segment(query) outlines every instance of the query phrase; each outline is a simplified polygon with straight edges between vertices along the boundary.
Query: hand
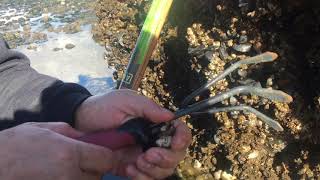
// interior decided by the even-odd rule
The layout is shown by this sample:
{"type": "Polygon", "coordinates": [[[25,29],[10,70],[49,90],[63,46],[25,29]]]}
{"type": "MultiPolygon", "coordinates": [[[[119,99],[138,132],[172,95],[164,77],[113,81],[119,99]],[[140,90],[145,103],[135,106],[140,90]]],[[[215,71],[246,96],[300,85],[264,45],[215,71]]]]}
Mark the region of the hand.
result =
{"type": "Polygon", "coordinates": [[[0,145],[1,143],[0,155],[1,159],[0,164],[0,179],[18,180],[23,179],[34,179],[57,180],[75,179],[80,180],[101,180],[102,175],[110,170],[113,166],[113,158],[112,153],[110,150],[97,146],[80,142],[70,138],[77,138],[83,134],[75,130],[65,123],[28,123],[0,132],[0,145]]]}
{"type": "Polygon", "coordinates": [[[155,103],[149,99],[143,96],[138,95],[135,91],[129,90],[116,90],[108,93],[104,95],[98,96],[93,96],[84,101],[77,110],[75,116],[76,117],[75,124],[76,129],[85,132],[95,131],[105,129],[110,129],[117,128],[128,120],[134,117],[144,117],[151,120],[156,123],[172,120],[174,116],[173,113],[159,106],[155,103]]]}
{"type": "MultiPolygon", "coordinates": [[[[88,99],[80,106],[76,113],[76,128],[82,131],[88,132],[100,130],[104,129],[117,128],[125,122],[133,117],[143,117],[157,123],[168,121],[174,119],[174,114],[166,109],[162,108],[152,101],[145,97],[136,94],[136,92],[129,90],[117,90],[102,96],[95,96],[88,99]]],[[[171,149],[153,148],[142,154],[141,148],[136,146],[122,149],[115,151],[114,155],[117,160],[113,170],[114,175],[128,176],[134,179],[140,180],[149,179],[162,179],[172,174],[179,161],[183,160],[187,148],[191,141],[191,133],[185,124],[180,121],[175,122],[176,132],[173,138],[171,149]]]]}

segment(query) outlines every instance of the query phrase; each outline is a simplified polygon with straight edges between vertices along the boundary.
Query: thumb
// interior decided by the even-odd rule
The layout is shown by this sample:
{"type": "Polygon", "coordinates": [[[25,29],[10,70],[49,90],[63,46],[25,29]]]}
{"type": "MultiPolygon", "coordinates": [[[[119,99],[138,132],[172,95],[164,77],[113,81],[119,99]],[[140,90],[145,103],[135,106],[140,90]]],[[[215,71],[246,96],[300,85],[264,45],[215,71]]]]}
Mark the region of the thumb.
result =
{"type": "Polygon", "coordinates": [[[34,126],[37,127],[47,129],[62,135],[71,138],[77,138],[82,136],[83,134],[82,132],[78,131],[70,126],[69,124],[61,122],[57,122],[41,123],[32,122],[30,123],[26,123],[26,125],[34,126]]]}
{"type": "MultiPolygon", "coordinates": [[[[129,90],[125,91],[122,91],[122,96],[118,99],[122,98],[125,103],[126,101],[126,105],[121,108],[125,108],[128,109],[124,111],[126,111],[128,115],[135,117],[143,117],[152,121],[156,123],[165,122],[173,119],[174,118],[174,114],[170,111],[156,104],[155,102],[148,98],[137,94],[133,91],[127,91],[129,90]]],[[[121,92],[120,89],[119,92],[121,92]]]]}

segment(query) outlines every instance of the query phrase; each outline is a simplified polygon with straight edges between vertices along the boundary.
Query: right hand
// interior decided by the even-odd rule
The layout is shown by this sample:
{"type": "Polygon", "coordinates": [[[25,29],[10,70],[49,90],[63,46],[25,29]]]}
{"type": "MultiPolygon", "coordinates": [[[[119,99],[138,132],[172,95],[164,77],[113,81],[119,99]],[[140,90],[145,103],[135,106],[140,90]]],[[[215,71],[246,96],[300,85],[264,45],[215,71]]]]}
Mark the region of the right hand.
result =
{"type": "Polygon", "coordinates": [[[28,123],[6,130],[0,132],[0,158],[0,179],[15,180],[27,179],[40,180],[101,180],[101,178],[106,172],[110,172],[113,166],[114,158],[113,160],[112,151],[102,147],[77,141],[71,138],[76,138],[82,136],[82,133],[75,130],[65,123],[28,123]]]}

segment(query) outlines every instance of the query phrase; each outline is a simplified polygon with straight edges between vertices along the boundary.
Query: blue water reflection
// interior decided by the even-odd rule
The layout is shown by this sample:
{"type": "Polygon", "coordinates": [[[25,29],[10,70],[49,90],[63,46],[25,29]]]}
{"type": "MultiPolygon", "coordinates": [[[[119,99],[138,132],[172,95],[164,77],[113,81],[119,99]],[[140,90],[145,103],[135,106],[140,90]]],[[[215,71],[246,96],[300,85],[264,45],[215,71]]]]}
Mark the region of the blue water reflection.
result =
{"type": "Polygon", "coordinates": [[[114,88],[115,84],[115,83],[112,77],[108,77],[94,78],[91,77],[86,75],[79,75],[79,80],[78,84],[79,84],[83,86],[89,90],[93,95],[96,95],[103,94],[109,91],[114,88]]]}

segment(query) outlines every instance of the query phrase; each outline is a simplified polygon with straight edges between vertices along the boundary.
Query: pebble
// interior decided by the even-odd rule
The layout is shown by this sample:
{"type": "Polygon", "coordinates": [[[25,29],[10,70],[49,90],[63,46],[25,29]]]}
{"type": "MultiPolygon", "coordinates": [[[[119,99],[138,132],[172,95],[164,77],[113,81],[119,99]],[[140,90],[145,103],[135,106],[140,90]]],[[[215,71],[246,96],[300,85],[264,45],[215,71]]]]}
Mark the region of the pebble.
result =
{"type": "Polygon", "coordinates": [[[246,44],[235,44],[233,45],[233,49],[239,52],[245,53],[250,51],[252,47],[252,44],[248,43],[244,43],[246,44]]]}
{"type": "Polygon", "coordinates": [[[32,44],[27,47],[28,50],[32,50],[36,51],[37,50],[37,46],[32,44]]]}
{"type": "Polygon", "coordinates": [[[228,40],[227,42],[227,46],[230,47],[234,46],[233,45],[233,40],[228,40]]]}
{"type": "Polygon", "coordinates": [[[146,96],[147,96],[147,91],[143,89],[142,92],[143,95],[146,96]]]}
{"type": "Polygon", "coordinates": [[[63,50],[63,48],[55,48],[52,50],[56,52],[57,51],[63,50]]]}
{"type": "Polygon", "coordinates": [[[214,172],[214,179],[216,180],[220,180],[221,178],[222,170],[217,170],[219,171],[214,172]]]}
{"type": "Polygon", "coordinates": [[[267,87],[271,87],[273,84],[273,79],[272,78],[268,78],[266,84],[267,87]]]}
{"type": "Polygon", "coordinates": [[[194,160],[193,163],[193,167],[197,169],[200,169],[202,165],[198,160],[194,160]]]}
{"type": "Polygon", "coordinates": [[[243,145],[240,149],[241,154],[242,153],[246,153],[250,151],[251,149],[252,148],[248,145],[243,145]]]}
{"type": "Polygon", "coordinates": [[[75,45],[70,43],[66,45],[65,48],[68,49],[72,49],[76,46],[75,45]]]}
{"type": "Polygon", "coordinates": [[[219,48],[221,46],[221,42],[217,41],[215,41],[214,40],[213,45],[215,48],[219,48]]]}
{"type": "Polygon", "coordinates": [[[248,159],[254,159],[258,157],[259,156],[259,152],[258,151],[254,151],[252,152],[248,155],[248,159]]]}
{"type": "Polygon", "coordinates": [[[242,44],[243,44],[248,42],[248,38],[247,35],[241,35],[239,39],[239,43],[242,44]]]}
{"type": "Polygon", "coordinates": [[[221,179],[224,180],[232,180],[236,179],[234,176],[224,171],[221,173],[221,179]]]}
{"type": "Polygon", "coordinates": [[[247,76],[247,74],[248,74],[246,70],[240,69],[238,70],[238,74],[240,77],[244,77],[243,78],[247,76]]]}
{"type": "Polygon", "coordinates": [[[229,98],[231,99],[229,101],[231,106],[232,105],[233,106],[237,104],[237,99],[233,96],[229,98]]]}

